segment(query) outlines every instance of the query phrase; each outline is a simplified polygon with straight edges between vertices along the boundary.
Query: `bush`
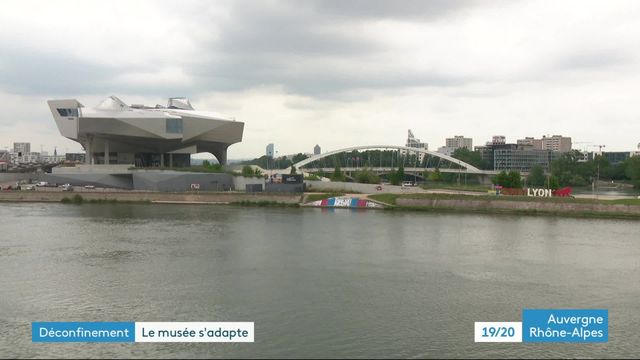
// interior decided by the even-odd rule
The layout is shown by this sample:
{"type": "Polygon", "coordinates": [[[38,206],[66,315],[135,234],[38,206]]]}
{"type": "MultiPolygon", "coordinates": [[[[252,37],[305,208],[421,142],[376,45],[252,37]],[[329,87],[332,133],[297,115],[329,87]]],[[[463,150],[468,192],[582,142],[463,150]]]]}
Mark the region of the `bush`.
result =
{"type": "Polygon", "coordinates": [[[76,204],[80,204],[84,202],[84,200],[81,195],[77,194],[74,195],[74,196],[70,198],[68,197],[63,197],[61,200],[61,202],[67,204],[71,203],[76,204]]]}
{"type": "Polygon", "coordinates": [[[252,177],[254,174],[254,172],[250,165],[245,165],[242,169],[242,176],[248,177],[252,177]]]}
{"type": "Polygon", "coordinates": [[[339,165],[336,165],[333,175],[331,177],[331,181],[333,181],[340,182],[345,181],[345,176],[341,169],[339,165]]]}
{"type": "Polygon", "coordinates": [[[371,184],[379,184],[380,182],[380,177],[377,175],[370,169],[365,168],[361,171],[356,172],[354,177],[356,181],[356,182],[360,183],[371,184]]]}
{"type": "Polygon", "coordinates": [[[507,172],[503,170],[491,180],[495,185],[499,185],[508,188],[522,188],[521,176],[518,171],[511,171],[507,172]]]}

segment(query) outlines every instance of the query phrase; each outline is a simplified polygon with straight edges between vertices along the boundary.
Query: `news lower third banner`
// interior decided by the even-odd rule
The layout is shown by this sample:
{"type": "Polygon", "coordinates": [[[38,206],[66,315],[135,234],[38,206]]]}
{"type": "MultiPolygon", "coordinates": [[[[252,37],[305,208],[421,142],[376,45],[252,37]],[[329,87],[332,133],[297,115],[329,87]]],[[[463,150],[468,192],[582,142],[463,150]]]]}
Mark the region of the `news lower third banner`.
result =
{"type": "Polygon", "coordinates": [[[254,342],[254,322],[249,322],[32,322],[32,342],[98,342],[102,343],[115,342],[121,343],[126,342],[254,342]]]}
{"type": "Polygon", "coordinates": [[[580,343],[601,343],[608,342],[608,310],[604,309],[522,309],[522,322],[475,322],[474,329],[474,342],[557,342],[580,343]]]}

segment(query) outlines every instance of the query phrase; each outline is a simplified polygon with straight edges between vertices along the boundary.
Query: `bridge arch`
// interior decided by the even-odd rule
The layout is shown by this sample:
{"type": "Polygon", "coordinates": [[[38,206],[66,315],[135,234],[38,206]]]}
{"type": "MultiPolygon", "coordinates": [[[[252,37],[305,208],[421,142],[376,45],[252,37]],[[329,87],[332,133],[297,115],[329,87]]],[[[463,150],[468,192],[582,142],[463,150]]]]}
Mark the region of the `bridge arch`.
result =
{"type": "Polygon", "coordinates": [[[460,166],[465,169],[469,173],[483,173],[483,171],[467,163],[453,157],[433,151],[403,146],[391,145],[362,145],[335,150],[312,156],[293,165],[298,169],[313,162],[329,156],[345,152],[360,150],[389,149],[400,150],[404,150],[408,152],[422,153],[443,159],[460,166]]]}

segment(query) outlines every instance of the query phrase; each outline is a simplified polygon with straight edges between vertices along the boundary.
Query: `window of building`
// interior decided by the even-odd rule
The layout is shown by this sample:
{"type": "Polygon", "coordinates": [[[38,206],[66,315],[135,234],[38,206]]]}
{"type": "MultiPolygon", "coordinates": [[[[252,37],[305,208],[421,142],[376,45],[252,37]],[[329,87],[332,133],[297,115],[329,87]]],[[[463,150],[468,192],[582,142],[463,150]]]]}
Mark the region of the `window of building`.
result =
{"type": "Polygon", "coordinates": [[[180,134],[183,132],[183,126],[182,119],[166,119],[166,131],[167,133],[180,134]]]}
{"type": "Polygon", "coordinates": [[[76,108],[58,108],[57,110],[60,115],[66,117],[78,117],[78,109],[76,108]]]}

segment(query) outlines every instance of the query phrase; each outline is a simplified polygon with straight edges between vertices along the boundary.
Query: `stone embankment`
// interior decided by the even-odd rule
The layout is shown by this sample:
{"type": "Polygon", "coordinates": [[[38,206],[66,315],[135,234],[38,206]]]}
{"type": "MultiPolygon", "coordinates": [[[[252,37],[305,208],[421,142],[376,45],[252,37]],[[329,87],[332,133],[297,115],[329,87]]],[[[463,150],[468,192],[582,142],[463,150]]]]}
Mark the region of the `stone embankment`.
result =
{"type": "Polygon", "coordinates": [[[640,218],[640,206],[632,205],[592,203],[568,202],[526,201],[511,201],[492,199],[475,199],[470,197],[469,199],[449,199],[427,198],[397,198],[396,205],[400,208],[415,209],[452,210],[482,212],[519,213],[531,213],[585,216],[607,216],[636,217],[640,218]]]}
{"type": "Polygon", "coordinates": [[[286,204],[299,204],[301,195],[285,194],[247,193],[225,192],[183,192],[179,193],[157,192],[118,191],[108,192],[98,191],[92,192],[88,191],[78,192],[46,191],[2,191],[0,194],[0,201],[17,202],[60,202],[65,198],[71,198],[75,195],[80,195],[83,200],[138,202],[179,203],[208,204],[221,204],[247,202],[270,202],[286,204]]]}

